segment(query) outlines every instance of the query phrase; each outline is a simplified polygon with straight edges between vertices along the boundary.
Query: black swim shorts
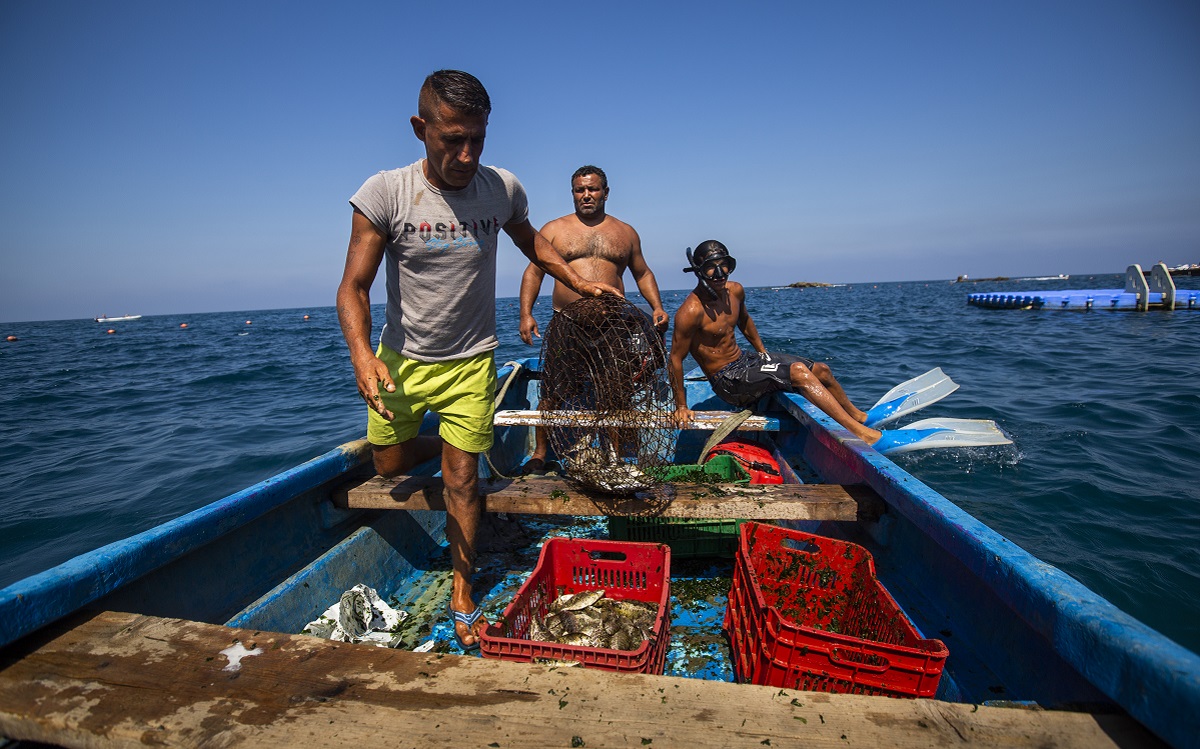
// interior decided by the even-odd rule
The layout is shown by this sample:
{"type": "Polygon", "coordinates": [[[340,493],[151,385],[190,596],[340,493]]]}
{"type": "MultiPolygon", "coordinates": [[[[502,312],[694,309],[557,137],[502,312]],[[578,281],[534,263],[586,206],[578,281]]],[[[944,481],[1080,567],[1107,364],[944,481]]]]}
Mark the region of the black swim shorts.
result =
{"type": "Polygon", "coordinates": [[[815,363],[811,360],[797,356],[772,352],[764,354],[743,350],[741,357],[709,377],[713,390],[720,398],[739,408],[749,407],[764,396],[774,392],[791,390],[789,369],[792,363],[799,362],[811,369],[815,363]]]}

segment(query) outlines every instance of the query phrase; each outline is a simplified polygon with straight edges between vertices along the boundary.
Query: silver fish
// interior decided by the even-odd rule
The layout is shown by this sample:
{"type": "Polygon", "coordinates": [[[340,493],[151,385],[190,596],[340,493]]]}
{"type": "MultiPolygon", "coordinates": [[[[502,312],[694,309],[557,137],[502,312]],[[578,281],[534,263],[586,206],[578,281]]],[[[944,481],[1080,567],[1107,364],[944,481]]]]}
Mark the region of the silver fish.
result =
{"type": "Polygon", "coordinates": [[[589,485],[610,493],[623,494],[646,490],[652,488],[656,482],[648,475],[635,466],[622,460],[612,445],[608,444],[605,449],[589,446],[590,436],[579,441],[570,451],[568,461],[568,473],[589,485]]]}
{"type": "Polygon", "coordinates": [[[599,646],[595,638],[583,633],[572,633],[556,640],[557,643],[567,645],[582,647],[597,647],[599,646]]]}
{"type": "Polygon", "coordinates": [[[603,589],[575,594],[563,595],[550,604],[548,613],[540,620],[531,620],[529,639],[568,645],[634,651],[654,635],[654,626],[657,620],[658,607],[653,603],[624,599],[612,599],[605,597],[603,589]]]}
{"type": "Polygon", "coordinates": [[[608,646],[610,649],[623,650],[636,650],[646,638],[631,629],[620,629],[612,635],[608,646]]]}
{"type": "Polygon", "coordinates": [[[605,591],[601,589],[599,590],[587,591],[576,594],[566,594],[560,597],[550,604],[549,611],[555,613],[570,610],[575,611],[584,609],[594,604],[605,597],[605,591]]]}
{"type": "Polygon", "coordinates": [[[551,614],[544,618],[542,622],[545,631],[550,637],[552,641],[568,633],[560,617],[556,614],[551,614]]]}

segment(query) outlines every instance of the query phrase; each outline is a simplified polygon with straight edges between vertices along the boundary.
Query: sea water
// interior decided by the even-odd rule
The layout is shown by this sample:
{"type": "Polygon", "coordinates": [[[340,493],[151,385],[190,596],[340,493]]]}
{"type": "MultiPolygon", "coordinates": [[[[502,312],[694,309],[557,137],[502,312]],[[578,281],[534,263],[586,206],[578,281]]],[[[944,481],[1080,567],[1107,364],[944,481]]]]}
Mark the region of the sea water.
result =
{"type": "MultiPolygon", "coordinates": [[[[747,303],[767,347],[827,362],[858,406],[869,407],[894,384],[940,365],[962,388],[910,419],[932,416],[993,419],[1014,439],[1011,446],[919,452],[897,456],[899,465],[1022,548],[1065,571],[1134,616],[1196,652],[1200,646],[1200,311],[1150,312],[985,310],[966,305],[972,291],[1121,287],[1120,275],[974,285],[941,281],[747,290],[747,303]]],[[[0,587],[190,511],[363,435],[365,416],[333,308],[321,308],[145,317],[136,321],[100,324],[87,320],[3,324],[0,335],[20,338],[0,346],[0,587]]],[[[498,362],[538,353],[519,341],[517,300],[497,300],[498,362]]],[[[664,292],[664,305],[673,313],[687,292],[664,292]]],[[[542,300],[535,311],[545,331],[550,305],[542,300]]],[[[1195,289],[1198,279],[1177,280],[1195,289]]]]}

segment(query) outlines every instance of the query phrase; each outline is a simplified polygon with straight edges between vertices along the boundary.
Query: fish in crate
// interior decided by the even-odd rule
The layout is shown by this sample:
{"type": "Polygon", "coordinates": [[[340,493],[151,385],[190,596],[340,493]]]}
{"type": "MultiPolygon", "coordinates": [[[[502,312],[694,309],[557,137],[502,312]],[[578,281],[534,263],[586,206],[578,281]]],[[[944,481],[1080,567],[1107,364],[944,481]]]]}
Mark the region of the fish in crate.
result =
{"type": "Polygon", "coordinates": [[[658,612],[658,605],[634,600],[607,598],[603,590],[594,590],[576,594],[566,594],[558,597],[551,603],[545,616],[532,618],[529,639],[560,644],[628,651],[634,650],[653,635],[658,612]]]}

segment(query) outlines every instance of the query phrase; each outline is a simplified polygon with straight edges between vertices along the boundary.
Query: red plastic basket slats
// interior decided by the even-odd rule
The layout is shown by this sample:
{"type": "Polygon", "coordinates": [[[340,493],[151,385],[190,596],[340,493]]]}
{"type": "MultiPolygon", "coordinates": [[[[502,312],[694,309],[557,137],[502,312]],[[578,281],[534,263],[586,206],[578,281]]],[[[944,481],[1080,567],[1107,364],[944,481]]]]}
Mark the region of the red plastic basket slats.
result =
{"type": "Polygon", "coordinates": [[[742,559],[740,555],[735,560],[731,589],[727,601],[724,628],[730,636],[735,673],[742,682],[756,683],[757,659],[753,649],[747,640],[756,640],[757,636],[751,636],[749,633],[758,631],[759,623],[753,603],[750,588],[742,568],[742,559]]]}
{"type": "Polygon", "coordinates": [[[738,679],[752,683],[807,690],[917,697],[934,696],[948,652],[941,640],[923,639],[876,577],[870,554],[862,546],[768,525],[744,523],[724,625],[734,648],[738,679]]]}
{"type": "Polygon", "coordinates": [[[485,657],[527,662],[537,659],[576,661],[587,667],[616,671],[661,674],[665,666],[670,627],[669,594],[670,549],[667,545],[583,539],[552,538],[544,544],[536,567],[498,621],[487,628],[481,639],[481,652],[485,657]],[[652,636],[636,650],[624,651],[555,644],[528,639],[531,618],[545,616],[549,606],[559,595],[601,589],[608,598],[634,600],[657,604],[658,614],[652,636]]]}

